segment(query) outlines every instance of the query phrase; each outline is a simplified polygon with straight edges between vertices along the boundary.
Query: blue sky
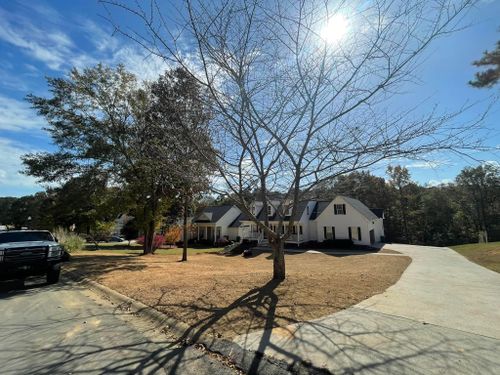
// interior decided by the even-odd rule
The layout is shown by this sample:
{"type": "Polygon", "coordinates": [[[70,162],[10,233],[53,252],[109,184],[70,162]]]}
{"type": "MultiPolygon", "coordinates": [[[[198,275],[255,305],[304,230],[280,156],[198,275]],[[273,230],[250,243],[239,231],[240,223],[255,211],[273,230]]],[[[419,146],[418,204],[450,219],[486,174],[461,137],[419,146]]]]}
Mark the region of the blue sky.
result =
{"type": "MultiPolygon", "coordinates": [[[[123,63],[130,70],[145,79],[153,78],[166,67],[159,59],[149,56],[136,44],[119,36],[113,36],[111,27],[103,17],[107,13],[100,4],[91,0],[15,1],[2,0],[0,7],[0,196],[19,196],[33,193],[44,189],[34,179],[19,173],[22,168],[20,157],[24,153],[51,149],[50,140],[43,130],[44,121],[36,115],[23,98],[29,93],[40,95],[47,94],[44,76],[63,76],[73,65],[80,68],[102,62],[113,65],[123,63]]],[[[500,0],[482,1],[469,13],[465,22],[469,27],[437,42],[428,52],[425,62],[421,65],[419,75],[422,79],[418,86],[409,88],[410,93],[399,100],[416,100],[428,98],[430,103],[438,103],[443,110],[453,110],[468,102],[479,102],[476,108],[467,115],[471,118],[477,117],[491,100],[491,96],[499,93],[500,89],[480,90],[469,87],[467,83],[473,76],[476,69],[471,65],[472,61],[479,58],[484,50],[493,48],[500,35],[500,0]]],[[[464,166],[479,163],[450,154],[441,153],[432,156],[432,162],[397,160],[409,168],[413,178],[421,184],[451,181],[464,166]]],[[[489,130],[485,130],[483,135],[487,144],[497,150],[473,154],[475,158],[496,163],[500,162],[499,152],[500,142],[500,106],[497,102],[493,107],[485,124],[489,130]]],[[[382,176],[386,166],[382,165],[372,171],[382,176]]],[[[131,19],[123,22],[135,22],[131,19]]]]}

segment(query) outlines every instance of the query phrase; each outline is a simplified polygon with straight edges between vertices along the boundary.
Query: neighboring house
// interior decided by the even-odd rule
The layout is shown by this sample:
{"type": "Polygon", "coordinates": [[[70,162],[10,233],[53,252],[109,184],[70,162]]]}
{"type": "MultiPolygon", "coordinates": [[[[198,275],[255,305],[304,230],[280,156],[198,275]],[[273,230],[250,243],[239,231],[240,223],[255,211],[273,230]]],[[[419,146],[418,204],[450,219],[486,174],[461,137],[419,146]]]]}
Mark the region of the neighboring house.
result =
{"type": "Polygon", "coordinates": [[[194,230],[192,234],[197,241],[205,241],[216,242],[217,240],[225,238],[230,239],[237,239],[229,229],[230,224],[237,218],[241,211],[237,207],[230,205],[223,205],[219,206],[208,206],[196,215],[195,215],[191,221],[194,230]]]}
{"type": "MultiPolygon", "coordinates": [[[[285,242],[299,245],[309,241],[319,241],[341,239],[350,239],[357,245],[368,245],[384,241],[383,210],[379,209],[370,209],[358,200],[343,196],[338,196],[330,201],[312,200],[299,203],[294,219],[291,236],[285,242]]],[[[206,208],[193,219],[195,230],[196,238],[215,242],[222,238],[237,241],[245,239],[257,241],[262,244],[267,242],[266,234],[246,215],[235,206],[227,205],[223,206],[211,206],[206,208]]],[[[254,214],[260,221],[264,222],[267,214],[271,230],[284,232],[290,220],[290,215],[285,215],[282,228],[278,228],[280,218],[274,207],[279,206],[279,201],[271,201],[266,213],[263,209],[263,203],[256,201],[251,208],[254,214]]]]}
{"type": "Polygon", "coordinates": [[[115,224],[113,230],[113,235],[120,236],[123,228],[126,224],[134,218],[133,216],[130,216],[126,214],[120,214],[115,218],[114,222],[115,224]]]}

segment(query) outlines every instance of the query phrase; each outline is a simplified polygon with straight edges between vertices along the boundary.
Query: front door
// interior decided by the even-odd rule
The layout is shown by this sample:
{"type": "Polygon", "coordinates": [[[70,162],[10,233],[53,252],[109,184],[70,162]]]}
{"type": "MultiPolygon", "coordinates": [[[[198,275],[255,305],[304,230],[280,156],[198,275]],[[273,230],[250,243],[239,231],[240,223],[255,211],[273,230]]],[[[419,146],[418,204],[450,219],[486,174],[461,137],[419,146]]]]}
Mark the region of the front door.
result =
{"type": "Polygon", "coordinates": [[[374,244],[375,242],[375,236],[373,228],[372,231],[371,229],[369,233],[370,237],[370,244],[374,244]]]}

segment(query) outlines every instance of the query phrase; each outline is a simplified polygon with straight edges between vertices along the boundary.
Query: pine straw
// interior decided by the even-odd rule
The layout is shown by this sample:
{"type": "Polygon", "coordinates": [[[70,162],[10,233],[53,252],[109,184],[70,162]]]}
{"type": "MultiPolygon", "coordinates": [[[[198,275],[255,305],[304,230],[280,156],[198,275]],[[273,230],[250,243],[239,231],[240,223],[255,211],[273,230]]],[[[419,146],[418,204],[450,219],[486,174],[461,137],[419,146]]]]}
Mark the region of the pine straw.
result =
{"type": "Polygon", "coordinates": [[[188,262],[178,262],[179,257],[175,255],[131,256],[108,253],[96,255],[75,255],[68,268],[77,267],[95,280],[121,293],[140,301],[190,325],[195,332],[213,334],[219,337],[231,337],[258,329],[280,327],[297,322],[321,317],[346,308],[383,291],[396,282],[412,260],[406,256],[374,255],[332,256],[321,254],[286,254],[287,279],[280,283],[272,282],[272,261],[266,253],[247,259],[240,256],[228,257],[212,254],[199,254],[190,256],[188,262]]]}

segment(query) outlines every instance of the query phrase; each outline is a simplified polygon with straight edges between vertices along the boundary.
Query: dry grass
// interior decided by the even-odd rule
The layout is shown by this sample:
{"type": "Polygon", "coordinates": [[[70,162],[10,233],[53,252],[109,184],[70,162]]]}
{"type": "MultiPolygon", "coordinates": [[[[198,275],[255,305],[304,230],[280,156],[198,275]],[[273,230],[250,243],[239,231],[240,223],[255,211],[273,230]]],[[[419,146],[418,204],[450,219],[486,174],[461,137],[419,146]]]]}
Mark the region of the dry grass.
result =
{"type": "Polygon", "coordinates": [[[380,252],[378,253],[391,254],[403,254],[400,252],[395,250],[389,249],[385,249],[385,248],[383,249],[377,252],[380,252]]]}
{"type": "Polygon", "coordinates": [[[353,305],[371,296],[382,292],[397,281],[411,260],[403,256],[376,256],[372,255],[332,256],[321,254],[291,254],[286,256],[287,279],[280,283],[271,282],[272,262],[268,254],[261,254],[249,259],[241,257],[227,257],[211,254],[192,255],[187,263],[178,262],[179,256],[167,255],[141,256],[116,255],[100,255],[88,254],[75,256],[70,268],[77,267],[91,277],[109,287],[140,301],[190,325],[197,333],[208,333],[226,337],[231,337],[257,329],[272,328],[324,316],[353,305]]]}
{"type": "Polygon", "coordinates": [[[466,257],[470,260],[482,266],[490,269],[499,273],[500,273],[500,242],[492,242],[488,243],[480,243],[451,246],[450,247],[462,255],[466,257]]]}

